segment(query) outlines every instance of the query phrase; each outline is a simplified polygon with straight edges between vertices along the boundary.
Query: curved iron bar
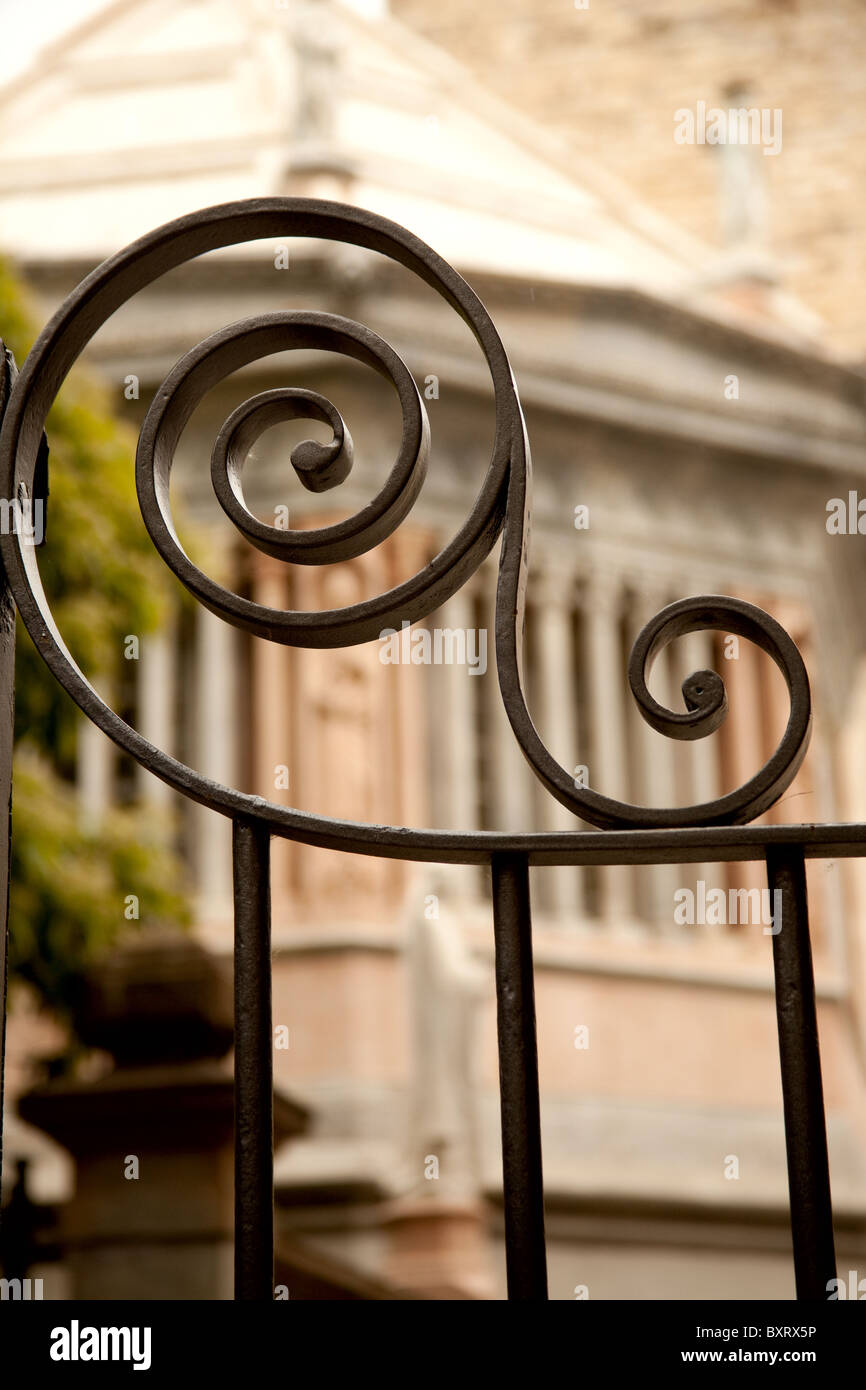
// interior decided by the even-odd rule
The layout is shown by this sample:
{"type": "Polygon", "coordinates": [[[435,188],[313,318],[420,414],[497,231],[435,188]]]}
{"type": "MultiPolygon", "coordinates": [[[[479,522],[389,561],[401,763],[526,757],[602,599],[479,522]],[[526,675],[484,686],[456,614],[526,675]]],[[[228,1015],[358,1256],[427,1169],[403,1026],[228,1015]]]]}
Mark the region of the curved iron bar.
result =
{"type": "MultiPolygon", "coordinates": [[[[211,612],[259,636],[296,647],[337,647],[372,640],[384,629],[426,617],[462,586],[503,534],[496,607],[496,659],[502,698],[517,741],[534,772],[552,795],[585,821],[605,829],[710,827],[745,823],[765,811],[789,787],[805,755],[812,723],[808,678],[797,648],[778,623],[754,606],[725,596],[686,598],[653,618],[637,637],[629,666],[629,683],[642,715],[656,730],[676,739],[701,738],[718,728],[727,708],[723,684],[715,672],[698,672],[684,683],[685,713],[663,709],[650,695],[645,682],[655,656],[678,635],[708,628],[737,633],[759,644],[780,667],[790,693],[790,716],[780,744],[766,764],[739,789],[699,806],[657,809],[631,805],[575,783],[538,736],[527,706],[520,660],[528,550],[531,463],[523,416],[508,359],[488,313],[462,277],[423,242],[389,220],[357,208],[317,200],[274,198],[219,205],[166,224],[107,261],[80,284],[40,335],[15,385],[0,437],[0,495],[25,501],[33,494],[38,445],[48,411],[71,365],[98,328],[127,299],[166,271],[206,251],[263,237],[294,235],[340,241],[375,250],[407,266],[451,304],[471,329],[487,361],[495,395],[496,425],[490,464],[469,517],[449,544],[419,573],[386,593],[348,607],[316,613],[273,610],[232,593],[201,572],[184,552],[171,521],[169,486],[174,453],[184,427],[203,394],[241,366],[291,347],[323,348],[364,361],[392,383],[402,408],[403,428],[398,458],[378,495],[351,518],[313,531],[282,531],[253,517],[244,503],[241,476],[244,457],[262,430],[288,417],[324,419],[334,430],[329,446],[308,441],[296,448],[291,461],[307,486],[318,492],[339,485],[351,467],[351,438],[336,407],[315,393],[285,389],[261,394],[234,411],[220,431],[212,457],[212,478],[220,505],[250,543],[269,554],[297,564],[327,563],[359,555],[389,536],[409,512],[423,484],[429,451],[429,426],[417,385],[400,357],[369,328],[329,314],[280,312],[229,325],[182,356],[159,388],[140,431],[135,474],[142,514],[156,548],[176,576],[211,612]]],[[[34,550],[16,532],[0,537],[0,552],[23,620],[47,664],[83,711],[129,754],[175,788],[226,815],[265,822],[274,833],[312,843],[402,857],[453,857],[453,847],[440,832],[337,822],[250,796],[211,781],[157,749],[116,715],[91,686],[62,642],[43,592],[34,550]]]]}
{"type": "Polygon", "coordinates": [[[646,686],[654,658],[679,635],[701,630],[729,631],[754,641],[776,662],[788,685],[791,712],[779,746],[761,769],[737,790],[698,806],[656,809],[630,805],[575,783],[550,754],[533,725],[524,691],[521,658],[528,551],[531,461],[522,411],[504,347],[482,303],[452,267],[407,230],[368,211],[318,200],[271,198],[212,207],[164,225],[104,263],[79,285],[40,335],[11,393],[0,434],[0,496],[26,504],[34,495],[45,417],[71,366],[101,325],[126,300],[167,271],[204,252],[264,237],[293,235],[344,242],[377,251],[406,266],[442,296],[468,324],[486,359],[494,392],[496,422],[490,464],[467,520],[426,568],[388,592],[348,607],[316,613],[272,610],[231,592],[204,575],[184,552],[172,523],[169,493],[174,451],[191,414],[206,392],[239,367],[290,347],[321,348],[357,359],[390,380],[402,409],[402,435],[398,456],[380,493],[349,519],[308,532],[279,530],[260,521],[247,509],[241,480],[245,458],[262,431],[285,419],[311,418],[331,426],[331,443],[303,442],[292,453],[292,463],[305,487],[319,493],[340,485],[352,467],[352,439],[335,405],[315,392],[286,387],[258,394],[233,411],[220,430],[212,453],[210,474],[219,504],[243,536],[261,551],[291,563],[322,564],[358,556],[388,537],[408,514],[423,485],[431,440],[423,403],[409,370],[389,345],[363,325],[329,314],[280,312],[229,325],[181,357],[156,393],[139,435],[135,478],[144,522],[160,555],[196,598],[218,616],[258,636],[291,646],[329,648],[359,643],[430,614],[462,586],[503,535],[496,600],[496,661],[503,702],[520,748],[549,793],[600,831],[515,835],[424,830],[336,821],[272,803],[212,781],[159,750],[110,709],[85,677],[62,641],[43,591],[34,550],[16,531],[0,536],[0,551],[12,595],[34,643],[51,671],[87,716],[132,757],[181,793],[234,820],[236,1033],[236,1297],[270,1299],[273,1277],[271,1111],[269,835],[338,850],[420,861],[486,863],[492,874],[509,1297],[546,1298],[543,1199],[528,870],[530,864],[652,862],[767,857],[771,881],[780,885],[783,932],[773,936],[798,1296],[819,1299],[834,1265],[828,1169],[803,866],[804,855],[866,853],[866,826],[746,827],[788,788],[805,756],[811,728],[810,684],[796,645],[778,623],[754,606],[725,596],[685,598],[652,617],[635,640],[627,675],[642,718],[663,735],[691,741],[717,730],[728,708],[723,682],[714,671],[695,672],[683,684],[684,712],[659,706],[646,686]]]}

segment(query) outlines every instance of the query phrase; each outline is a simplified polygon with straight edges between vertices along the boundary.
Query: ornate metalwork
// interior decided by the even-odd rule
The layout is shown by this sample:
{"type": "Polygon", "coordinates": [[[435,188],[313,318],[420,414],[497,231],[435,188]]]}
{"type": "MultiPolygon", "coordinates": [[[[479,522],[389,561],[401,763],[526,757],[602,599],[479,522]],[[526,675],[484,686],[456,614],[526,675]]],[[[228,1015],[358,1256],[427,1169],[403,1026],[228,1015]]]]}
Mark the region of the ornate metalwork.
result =
{"type": "MultiPolygon", "coordinates": [[[[136,479],[143,519],[162,558],[197,599],[226,621],[270,640],[295,646],[334,647],[369,641],[386,627],[425,617],[461,587],[504,531],[496,605],[497,665],[503,700],[521,750],[549,791],[584,820],[605,828],[712,826],[743,823],[764,812],[789,786],[805,755],[811,722],[808,677],[794,642],[766,613],[739,600],[718,596],[682,600],[654,618],[637,637],[629,667],[630,686],[643,716],[658,731],[678,739],[696,739],[717,730],[727,708],[723,684],[716,672],[700,671],[684,682],[685,714],[665,710],[650,697],[645,681],[655,656],[676,636],[712,628],[748,637],[774,657],[792,696],[789,724],[774,756],[743,788],[702,806],[659,810],[627,805],[589,788],[579,788],[543,745],[528,712],[520,667],[528,545],[531,464],[523,415],[505,350],[483,305],[455,270],[407,231],[367,211],[314,200],[268,199],[210,208],[161,227],[102,265],[78,287],[40,336],[17,381],[4,424],[0,476],[2,496],[32,497],[39,442],[49,407],[72,363],[105,320],[130,296],[182,262],[214,248],[270,236],[320,237],[375,249],[409,267],[452,304],[471,328],[487,360],[495,393],[496,428],[490,465],[471,514],[453,541],[418,575],[375,599],[319,614],[272,610],[228,591],[200,571],[185,553],[170,518],[169,485],[175,449],[188,418],[205,393],[234,371],[271,354],[299,347],[327,349],[367,363],[394,385],[404,417],[400,453],[381,491],[355,517],[311,531],[282,530],[257,520],[245,506],[241,477],[244,458],[261,432],[281,419],[323,419],[335,432],[330,446],[306,442],[295,449],[291,459],[305,486],[317,492],[338,486],[351,467],[351,438],[337,409],[314,392],[286,389],[263,393],[243,405],[226,420],[214,447],[211,469],[214,488],[223,510],[252,545],[289,563],[324,564],[360,555],[390,535],[409,512],[423,484],[429,451],[429,425],[418,389],[401,358],[371,330],[335,315],[282,312],[236,323],[214,334],[182,357],[161,385],[143,423],[137,452],[136,479]]],[[[33,549],[13,533],[1,542],[7,574],[25,624],[54,674],[90,718],[124,749],[177,789],[224,812],[268,820],[275,832],[328,843],[328,822],[216,786],[175,762],[120,721],[89,685],[63,645],[43,594],[33,549]]],[[[412,848],[447,851],[441,835],[423,832],[412,837],[412,848]]],[[[387,854],[390,846],[376,827],[376,852],[387,854]]],[[[390,834],[405,845],[405,833],[394,827],[390,834]]]]}
{"type": "MultiPolygon", "coordinates": [[[[39,448],[48,411],[74,361],[113,311],[165,272],[207,251],[267,237],[321,238],[375,250],[408,268],[441,295],[469,326],[488,365],[496,410],[490,463],[468,518],[426,568],[388,592],[348,607],[316,613],[270,609],[228,590],[203,573],[183,550],[171,518],[169,487],[174,454],[186,423],[204,394],[237,369],[290,347],[323,349],[357,359],[391,382],[403,413],[399,454],[378,494],[350,518],[313,531],[281,530],[257,520],[244,502],[243,461],[261,432],[281,420],[307,418],[327,422],[334,436],[326,446],[308,440],[294,449],[291,460],[304,486],[317,493],[338,487],[352,467],[352,439],[336,406],[313,391],[285,388],[259,393],[232,412],[218,433],[210,462],[214,491],[226,515],[251,545],[290,564],[328,564],[363,554],[395,531],[417,500],[428,466],[430,431],[422,399],[406,365],[388,344],[364,326],[332,314],[280,311],[235,323],[208,337],[177,361],[154,397],[139,435],[136,480],[142,516],[159,555],[198,601],[225,620],[262,638],[301,648],[359,644],[433,612],[465,583],[503,535],[496,602],[496,661],[502,698],[517,741],[535,774],[553,796],[600,832],[535,834],[463,833],[339,822],[271,803],[209,780],[148,742],[103,702],[68,652],[47,605],[33,548],[14,532],[0,538],[9,587],[30,635],[50,669],[87,716],[124,750],[175,789],[235,821],[238,1009],[266,1011],[268,942],[267,846],[271,833],[336,850],[428,861],[485,863],[491,868],[496,938],[509,1281],[511,1297],[545,1297],[543,1220],[528,875],[529,864],[695,861],[785,856],[790,912],[805,923],[805,891],[795,872],[804,855],[866,853],[866,827],[744,827],[781,797],[803,763],[811,727],[810,687],[802,658],[788,634],[762,610],[729,596],[692,597],[666,607],[637,635],[627,675],[641,715],[655,730],[682,741],[704,737],[720,727],[728,706],[723,682],[715,671],[699,671],[683,682],[684,712],[665,709],[648,693],[647,678],[657,654],[680,635],[704,629],[735,633],[756,643],[775,660],[789,687],[790,717],[777,750],[738,790],[698,806],[656,809],[630,805],[575,783],[544,746],[527,707],[521,667],[531,488],[530,448],[514,379],[502,342],[485,308],[460,274],[404,228],[364,210],[319,200],[270,198],[208,208],[160,227],[104,263],[80,284],[40,335],[12,390],[0,437],[0,495],[25,502],[34,495],[39,448]]],[[[809,1137],[795,1152],[811,1154],[812,1174],[791,1173],[800,1296],[818,1297],[833,1261],[817,1034],[803,1012],[814,998],[806,928],[793,955],[785,954],[787,986],[799,999],[793,1014],[776,991],[785,1064],[809,1092],[805,1112],[786,1106],[791,1162],[791,1133],[809,1137]]],[[[244,1026],[238,1032],[238,1297],[271,1297],[268,1124],[271,1066],[269,1030],[244,1026]]]]}

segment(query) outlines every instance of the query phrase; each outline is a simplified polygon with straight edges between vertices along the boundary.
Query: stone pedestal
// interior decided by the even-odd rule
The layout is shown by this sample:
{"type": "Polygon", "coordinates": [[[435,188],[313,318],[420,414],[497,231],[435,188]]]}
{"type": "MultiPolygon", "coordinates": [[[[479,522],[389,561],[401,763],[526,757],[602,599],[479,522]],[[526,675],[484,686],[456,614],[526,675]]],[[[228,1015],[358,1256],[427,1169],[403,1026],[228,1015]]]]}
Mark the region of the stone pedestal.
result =
{"type": "Polygon", "coordinates": [[[406,1199],[393,1203],[382,1224],[390,1242],[386,1265],[388,1282],[398,1290],[425,1298],[446,1300],[487,1299],[493,1297],[491,1280],[487,1268],[487,1245],[484,1213],[480,1203],[406,1199]]]}
{"type": "MultiPolygon", "coordinates": [[[[68,1149],[77,1163],[76,1193],[60,1215],[58,1241],[71,1276],[70,1297],[84,1299],[230,1299],[233,1280],[233,1082],[227,1051],[231,1041],[231,971],[190,942],[173,940],[121,950],[93,978],[79,1028],[85,1041],[110,1050],[115,1064],[97,1079],[56,1080],[30,1091],[18,1104],[23,1118],[47,1132],[68,1149]]],[[[275,1097],[275,1143],[303,1130],[307,1118],[304,1110],[277,1093],[275,1097]]]]}

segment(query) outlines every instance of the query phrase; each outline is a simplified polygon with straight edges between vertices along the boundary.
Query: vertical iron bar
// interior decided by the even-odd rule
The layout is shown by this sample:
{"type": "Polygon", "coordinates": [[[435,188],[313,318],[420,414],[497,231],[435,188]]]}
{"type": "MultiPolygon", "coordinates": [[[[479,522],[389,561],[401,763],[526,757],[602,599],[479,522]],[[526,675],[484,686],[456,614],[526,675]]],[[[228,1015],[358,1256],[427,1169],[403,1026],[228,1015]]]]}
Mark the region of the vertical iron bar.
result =
{"type": "Polygon", "coordinates": [[[827,1301],[829,1281],[836,1277],[836,1271],[828,1155],[804,859],[801,847],[769,848],[767,855],[768,879],[774,907],[773,938],[776,1006],[780,1053],[797,1300],[827,1301]]]}
{"type": "Polygon", "coordinates": [[[233,823],[233,854],[235,938],[234,970],[235,1090],[235,1300],[273,1301],[274,1292],[273,1127],[273,1074],[271,988],[270,839],[268,828],[238,818],[233,823]]]}
{"type": "MultiPolygon", "coordinates": [[[[0,1180],[2,1180],[5,1070],[8,921],[11,863],[11,812],[14,723],[15,608],[2,566],[0,566],[0,1180]]],[[[0,423],[3,416],[15,373],[14,361],[0,340],[0,423]]]]}
{"type": "Polygon", "coordinates": [[[509,1299],[527,1301],[548,1299],[544,1219],[540,1111],[528,861],[524,854],[493,855],[491,859],[502,1133],[506,1258],[509,1299]]]}

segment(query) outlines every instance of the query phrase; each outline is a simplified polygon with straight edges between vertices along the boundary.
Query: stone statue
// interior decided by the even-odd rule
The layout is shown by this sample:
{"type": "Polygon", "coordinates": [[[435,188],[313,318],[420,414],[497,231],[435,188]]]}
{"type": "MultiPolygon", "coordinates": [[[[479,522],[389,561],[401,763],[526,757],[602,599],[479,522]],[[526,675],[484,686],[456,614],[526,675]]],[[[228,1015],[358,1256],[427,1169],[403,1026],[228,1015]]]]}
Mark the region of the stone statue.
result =
{"type": "Polygon", "coordinates": [[[320,147],[330,145],[334,134],[334,100],[338,78],[338,45],[335,35],[335,17],[327,0],[309,0],[298,7],[294,31],[296,95],[292,136],[295,145],[320,147]]]}
{"type": "Polygon", "coordinates": [[[478,1004],[492,989],[492,974],[476,963],[468,952],[457,921],[434,894],[423,898],[421,908],[411,921],[407,945],[414,1048],[413,1082],[410,1103],[410,1179],[412,1196],[452,1201],[471,1200],[476,1197],[481,1179],[475,1077],[479,1049],[477,1036],[478,1004]]]}

